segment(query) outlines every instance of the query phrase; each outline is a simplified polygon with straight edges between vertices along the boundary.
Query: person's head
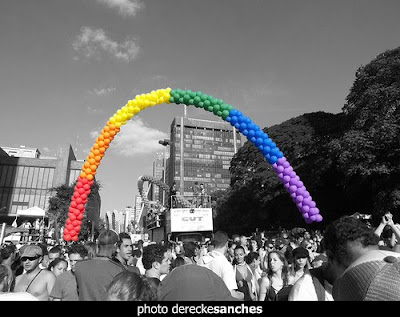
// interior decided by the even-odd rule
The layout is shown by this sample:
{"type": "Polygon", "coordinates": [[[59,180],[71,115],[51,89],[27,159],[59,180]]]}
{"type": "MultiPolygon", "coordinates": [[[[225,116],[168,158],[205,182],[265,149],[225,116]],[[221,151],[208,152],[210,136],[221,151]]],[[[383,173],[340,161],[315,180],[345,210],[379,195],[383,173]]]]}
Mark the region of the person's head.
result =
{"type": "Polygon", "coordinates": [[[182,265],[185,265],[185,259],[181,256],[177,256],[174,260],[173,258],[171,265],[172,269],[173,269],[182,265]]]}
{"type": "Polygon", "coordinates": [[[184,248],[184,255],[189,258],[191,258],[195,257],[198,253],[199,248],[198,247],[196,243],[192,241],[187,241],[189,242],[185,242],[183,246],[184,248]]]}
{"type": "Polygon", "coordinates": [[[292,260],[293,262],[292,269],[295,270],[301,269],[308,270],[311,268],[309,258],[309,251],[306,249],[302,247],[298,247],[293,250],[292,255],[292,260]]]}
{"type": "Polygon", "coordinates": [[[271,276],[275,274],[281,274],[282,279],[285,280],[287,277],[288,269],[288,265],[287,261],[285,257],[281,252],[277,251],[273,251],[269,253],[268,254],[267,256],[268,260],[268,268],[267,272],[268,276],[271,276]]]}
{"type": "Polygon", "coordinates": [[[66,271],[68,267],[68,263],[66,259],[60,257],[55,259],[51,262],[49,264],[48,269],[56,276],[57,276],[66,271]]]}
{"type": "Polygon", "coordinates": [[[25,269],[27,273],[29,273],[33,271],[38,267],[42,260],[43,256],[43,252],[41,247],[37,245],[26,245],[21,248],[20,253],[20,258],[24,268],[25,269]]]}
{"type": "Polygon", "coordinates": [[[119,240],[117,243],[117,247],[116,251],[117,255],[123,259],[123,260],[128,261],[129,259],[132,255],[133,250],[133,246],[131,238],[129,234],[127,233],[120,233],[119,236],[119,240]]]}
{"type": "Polygon", "coordinates": [[[362,221],[350,216],[343,216],[332,223],[325,229],[323,242],[328,260],[335,268],[338,275],[340,275],[349,265],[366,252],[372,249],[378,249],[379,237],[362,221]]]}
{"type": "Polygon", "coordinates": [[[242,247],[247,247],[248,243],[248,240],[246,236],[242,235],[240,237],[240,245],[244,246],[242,247]]]}
{"type": "Polygon", "coordinates": [[[59,245],[52,247],[48,252],[49,265],[54,259],[59,258],[62,256],[62,251],[61,246],[57,246],[59,245]]]}
{"type": "Polygon", "coordinates": [[[264,250],[269,253],[270,252],[274,251],[275,250],[275,246],[274,242],[270,239],[267,239],[264,243],[264,250]]]}
{"type": "Polygon", "coordinates": [[[116,245],[119,240],[119,237],[117,233],[113,230],[103,230],[99,235],[97,239],[98,249],[98,253],[102,255],[112,256],[115,253],[116,249],[116,245]]]}
{"type": "Polygon", "coordinates": [[[87,251],[87,256],[88,258],[92,258],[96,256],[97,252],[97,244],[95,242],[89,241],[85,243],[84,246],[87,251]]]}
{"type": "Polygon", "coordinates": [[[213,244],[216,249],[220,249],[227,248],[228,246],[228,241],[229,239],[227,233],[224,231],[216,231],[214,235],[212,244],[213,244]]]}
{"type": "Polygon", "coordinates": [[[234,251],[234,256],[236,263],[240,265],[241,264],[245,263],[245,255],[246,257],[245,251],[243,247],[244,246],[237,246],[234,251]]]}
{"type": "Polygon", "coordinates": [[[259,266],[260,264],[260,254],[257,252],[251,251],[245,256],[245,260],[247,264],[254,267],[255,268],[259,266]]]}
{"type": "Polygon", "coordinates": [[[257,240],[255,239],[251,239],[250,241],[249,250],[252,251],[256,252],[259,248],[259,244],[257,240]]]}
{"type": "Polygon", "coordinates": [[[349,266],[344,273],[334,284],[332,293],[335,301],[400,301],[400,254],[397,252],[378,250],[371,250],[362,255],[349,266]]]}
{"type": "Polygon", "coordinates": [[[70,264],[71,272],[75,272],[76,263],[84,259],[88,258],[88,251],[85,245],[79,244],[75,244],[74,242],[69,248],[68,252],[68,256],[70,264]]]}
{"type": "Polygon", "coordinates": [[[143,265],[146,270],[152,270],[156,272],[160,275],[169,273],[170,269],[171,259],[171,254],[167,247],[156,244],[150,244],[143,248],[142,261],[143,265]]]}
{"type": "Polygon", "coordinates": [[[7,267],[5,265],[1,264],[0,265],[0,293],[3,292],[8,292],[9,290],[9,285],[8,281],[9,275],[9,271],[7,267]]]}
{"type": "Polygon", "coordinates": [[[237,244],[240,242],[240,235],[236,234],[233,234],[232,237],[233,242],[237,244]]]}
{"type": "Polygon", "coordinates": [[[106,301],[156,301],[157,299],[146,278],[142,277],[136,273],[129,271],[124,271],[115,276],[110,284],[107,289],[107,294],[106,301]]]}
{"type": "Polygon", "coordinates": [[[10,244],[0,249],[0,262],[1,264],[7,262],[8,262],[11,264],[16,260],[17,256],[17,250],[15,245],[14,244],[10,244]]]}

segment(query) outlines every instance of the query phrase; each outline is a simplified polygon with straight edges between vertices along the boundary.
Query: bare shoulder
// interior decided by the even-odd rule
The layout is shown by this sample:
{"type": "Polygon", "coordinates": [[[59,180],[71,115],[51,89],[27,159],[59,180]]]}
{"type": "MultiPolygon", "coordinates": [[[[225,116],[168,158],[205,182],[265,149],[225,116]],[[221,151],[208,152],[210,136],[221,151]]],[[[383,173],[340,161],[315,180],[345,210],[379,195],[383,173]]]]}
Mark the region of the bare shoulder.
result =
{"type": "Polygon", "coordinates": [[[55,282],[56,278],[56,277],[53,272],[50,271],[46,269],[43,269],[41,273],[43,278],[45,278],[49,280],[54,280],[55,282]]]}

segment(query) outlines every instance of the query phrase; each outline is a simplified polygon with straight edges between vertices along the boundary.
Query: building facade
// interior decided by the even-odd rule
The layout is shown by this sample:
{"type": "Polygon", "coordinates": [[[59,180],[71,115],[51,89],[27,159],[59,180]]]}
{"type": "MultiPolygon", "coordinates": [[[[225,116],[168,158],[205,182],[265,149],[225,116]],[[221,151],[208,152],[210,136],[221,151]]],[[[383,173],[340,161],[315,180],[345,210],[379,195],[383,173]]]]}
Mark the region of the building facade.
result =
{"type": "Polygon", "coordinates": [[[167,170],[168,185],[175,181],[180,194],[189,196],[193,193],[192,188],[197,180],[198,183],[204,183],[207,194],[217,190],[224,190],[230,187],[230,161],[234,155],[242,145],[241,136],[239,132],[227,122],[213,121],[182,117],[175,117],[170,128],[170,157],[167,170]]]}
{"type": "MultiPolygon", "coordinates": [[[[77,160],[70,144],[66,144],[59,147],[55,157],[42,157],[39,150],[34,148],[28,148],[21,146],[20,148],[0,147],[0,221],[7,222],[12,222],[18,210],[24,210],[35,206],[47,211],[49,203],[48,199],[56,194],[50,189],[63,185],[70,185],[75,182],[80,173],[83,162],[83,160],[77,160]]],[[[90,206],[94,214],[92,218],[97,218],[100,213],[100,196],[98,196],[95,206],[90,206]]]]}

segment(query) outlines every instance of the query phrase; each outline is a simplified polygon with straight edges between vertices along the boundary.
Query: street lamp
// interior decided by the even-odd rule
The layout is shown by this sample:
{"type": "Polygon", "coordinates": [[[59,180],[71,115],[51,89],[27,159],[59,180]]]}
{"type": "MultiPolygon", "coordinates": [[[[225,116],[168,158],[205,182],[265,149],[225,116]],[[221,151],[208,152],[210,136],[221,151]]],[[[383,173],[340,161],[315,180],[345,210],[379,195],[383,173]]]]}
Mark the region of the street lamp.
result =
{"type": "MultiPolygon", "coordinates": [[[[159,140],[158,142],[165,147],[164,150],[164,156],[163,163],[164,167],[163,174],[163,182],[166,183],[166,147],[171,144],[170,140],[169,139],[165,139],[163,140],[159,140]]],[[[162,195],[163,199],[163,205],[165,205],[165,194],[164,190],[162,195]]]]}

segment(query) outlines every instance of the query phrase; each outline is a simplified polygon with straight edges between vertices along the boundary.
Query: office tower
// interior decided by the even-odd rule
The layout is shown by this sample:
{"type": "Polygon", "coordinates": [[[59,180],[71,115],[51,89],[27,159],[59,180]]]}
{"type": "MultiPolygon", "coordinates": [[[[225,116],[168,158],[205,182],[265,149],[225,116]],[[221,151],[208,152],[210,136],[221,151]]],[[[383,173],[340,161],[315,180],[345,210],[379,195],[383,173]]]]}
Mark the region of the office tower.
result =
{"type": "Polygon", "coordinates": [[[168,184],[172,184],[174,180],[177,184],[180,195],[192,195],[192,188],[195,182],[204,183],[207,194],[217,190],[224,190],[228,188],[230,183],[230,162],[233,156],[241,146],[241,136],[239,132],[228,123],[224,122],[204,120],[184,117],[175,117],[170,128],[170,154],[168,178],[168,184]]]}

